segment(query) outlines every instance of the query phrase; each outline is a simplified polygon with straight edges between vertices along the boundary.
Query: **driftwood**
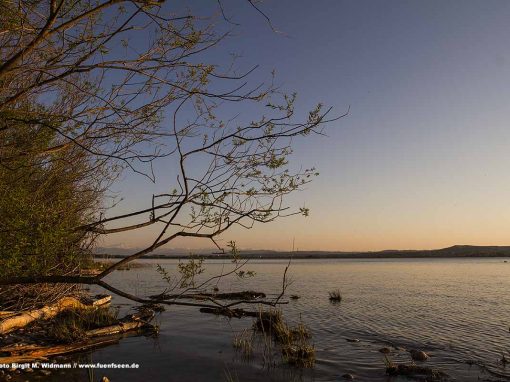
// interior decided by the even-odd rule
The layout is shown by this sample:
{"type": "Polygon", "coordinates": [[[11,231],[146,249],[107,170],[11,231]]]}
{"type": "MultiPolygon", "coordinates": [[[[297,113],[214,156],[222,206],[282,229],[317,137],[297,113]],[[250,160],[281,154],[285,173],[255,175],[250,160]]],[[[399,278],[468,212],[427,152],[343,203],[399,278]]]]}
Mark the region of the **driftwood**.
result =
{"type": "Polygon", "coordinates": [[[109,304],[111,302],[112,296],[110,295],[97,295],[95,300],[91,300],[90,302],[87,302],[87,305],[91,305],[94,307],[104,306],[109,304]]]}
{"type": "Polygon", "coordinates": [[[0,349],[0,353],[7,353],[11,355],[18,355],[28,351],[36,350],[41,348],[41,345],[33,344],[12,344],[14,345],[9,345],[1,347],[0,349]]]}
{"type": "Polygon", "coordinates": [[[144,309],[143,311],[137,314],[129,315],[120,320],[118,324],[113,325],[96,329],[90,330],[86,332],[87,337],[92,337],[105,336],[123,333],[130,331],[141,329],[149,329],[154,331],[156,328],[152,325],[147,322],[151,321],[154,318],[155,312],[149,309],[144,309]]]}
{"type": "Polygon", "coordinates": [[[0,348],[0,352],[9,353],[9,356],[4,357],[0,357],[0,364],[8,364],[33,361],[38,360],[46,360],[48,357],[68,354],[82,351],[102,346],[110,345],[118,342],[118,339],[96,339],[79,342],[74,344],[47,346],[30,345],[12,346],[0,348]]]}
{"type": "Polygon", "coordinates": [[[128,315],[117,324],[87,331],[86,335],[89,339],[72,344],[51,345],[45,346],[34,344],[9,345],[0,348],[0,353],[8,355],[0,358],[0,364],[27,362],[39,360],[45,360],[49,357],[68,354],[82,351],[97,347],[110,345],[118,342],[119,338],[94,338],[97,337],[116,336],[115,335],[141,329],[148,329],[155,330],[154,326],[147,323],[154,317],[154,312],[146,310],[141,314],[128,315]]]}
{"type": "Polygon", "coordinates": [[[150,296],[151,299],[163,300],[180,299],[190,299],[203,300],[207,299],[226,300],[254,300],[260,298],[265,298],[266,294],[262,292],[250,291],[240,291],[242,292],[220,293],[204,293],[182,294],[166,294],[164,293],[156,295],[150,296]]]}
{"type": "Polygon", "coordinates": [[[239,318],[246,317],[259,317],[261,314],[261,312],[255,311],[247,311],[243,309],[239,308],[234,309],[222,308],[200,308],[200,312],[204,313],[208,313],[217,315],[221,315],[229,317],[239,318]]]}
{"type": "Polygon", "coordinates": [[[5,334],[25,326],[37,320],[46,320],[54,317],[65,310],[77,308],[86,308],[103,306],[109,303],[111,299],[111,296],[101,296],[101,298],[93,302],[89,305],[85,304],[73,297],[65,297],[61,299],[54,304],[42,307],[42,308],[19,313],[8,317],[0,321],[0,334],[5,334]]]}
{"type": "Polygon", "coordinates": [[[138,321],[129,322],[119,323],[119,324],[101,328],[90,330],[86,332],[87,337],[92,337],[105,336],[117,334],[149,327],[153,327],[144,322],[138,321]]]}

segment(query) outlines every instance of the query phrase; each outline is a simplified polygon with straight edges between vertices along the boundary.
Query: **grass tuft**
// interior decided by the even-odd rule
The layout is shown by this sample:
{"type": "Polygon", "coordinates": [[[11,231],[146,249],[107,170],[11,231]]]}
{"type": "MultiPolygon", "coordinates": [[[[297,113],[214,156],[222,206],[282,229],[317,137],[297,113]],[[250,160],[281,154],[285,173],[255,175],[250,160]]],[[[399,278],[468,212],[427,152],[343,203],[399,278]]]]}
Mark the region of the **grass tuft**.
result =
{"type": "Polygon", "coordinates": [[[339,302],[342,300],[342,296],[340,290],[338,289],[327,292],[329,293],[329,300],[332,302],[339,302]]]}
{"type": "Polygon", "coordinates": [[[242,355],[243,357],[247,359],[251,357],[253,350],[253,337],[252,332],[247,330],[243,330],[242,332],[234,336],[233,343],[234,348],[238,350],[242,355]]]}
{"type": "Polygon", "coordinates": [[[398,364],[393,362],[389,357],[385,355],[383,360],[386,369],[386,373],[391,376],[403,376],[414,379],[417,378],[425,378],[424,380],[428,382],[440,382],[450,380],[449,376],[445,373],[439,370],[434,369],[427,367],[419,366],[414,364],[398,364]]]}
{"type": "Polygon", "coordinates": [[[283,318],[281,311],[277,310],[269,310],[271,311],[261,312],[254,324],[253,329],[268,335],[274,342],[280,346],[283,359],[286,363],[300,367],[310,368],[314,366],[315,360],[315,349],[313,345],[308,342],[311,337],[309,329],[301,322],[295,327],[290,327],[283,318]]]}
{"type": "Polygon", "coordinates": [[[73,309],[62,312],[53,319],[46,328],[46,334],[48,338],[56,342],[69,343],[85,339],[87,331],[98,328],[113,325],[118,323],[117,310],[107,307],[101,307],[97,308],[73,309]]]}

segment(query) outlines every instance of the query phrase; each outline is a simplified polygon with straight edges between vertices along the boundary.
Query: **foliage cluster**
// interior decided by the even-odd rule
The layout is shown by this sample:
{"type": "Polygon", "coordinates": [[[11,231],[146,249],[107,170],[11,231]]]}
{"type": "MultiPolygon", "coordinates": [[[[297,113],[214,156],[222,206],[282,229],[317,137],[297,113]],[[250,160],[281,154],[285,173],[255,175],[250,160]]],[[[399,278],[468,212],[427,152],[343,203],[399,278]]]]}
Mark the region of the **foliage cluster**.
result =
{"type": "Polygon", "coordinates": [[[26,107],[13,113],[0,112],[0,193],[0,209],[2,216],[0,223],[0,274],[5,277],[20,276],[38,276],[52,274],[57,271],[62,274],[76,271],[89,255],[89,247],[95,236],[75,228],[90,222],[100,204],[101,193],[97,188],[97,183],[91,179],[92,171],[84,153],[72,146],[64,147],[57,150],[48,150],[59,145],[56,133],[38,123],[26,122],[30,116],[37,112],[26,107]]]}
{"type": "MultiPolygon", "coordinates": [[[[252,84],[248,78],[258,65],[240,65],[237,57],[217,60],[210,52],[231,36],[231,25],[219,1],[208,17],[176,2],[135,0],[0,0],[0,208],[2,215],[0,226],[0,283],[91,283],[136,301],[141,300],[104,282],[106,276],[149,253],[183,238],[207,240],[224,254],[218,238],[234,227],[248,229],[259,223],[268,223],[285,216],[309,215],[308,207],[292,208],[284,203],[288,195],[300,189],[319,174],[315,169],[291,165],[293,140],[322,132],[323,125],[339,118],[329,117],[331,109],[319,103],[307,113],[296,112],[296,94],[286,94],[275,82],[274,71],[266,81],[252,84]],[[109,187],[125,169],[156,182],[155,160],[172,167],[173,181],[143,204],[117,214],[107,208],[105,195],[112,196],[109,187]],[[97,237],[142,230],[148,233],[146,245],[93,276],[80,276],[80,269],[97,237]]],[[[212,276],[196,285],[195,278],[204,273],[202,260],[193,258],[179,264],[175,281],[162,267],[158,270],[170,289],[205,289],[215,284],[222,275],[212,276]]],[[[233,257],[233,270],[226,273],[242,278],[252,277],[254,272],[241,269],[245,262],[240,260],[234,242],[229,242],[233,257]]],[[[245,4],[266,16],[253,1],[245,4]]]]}

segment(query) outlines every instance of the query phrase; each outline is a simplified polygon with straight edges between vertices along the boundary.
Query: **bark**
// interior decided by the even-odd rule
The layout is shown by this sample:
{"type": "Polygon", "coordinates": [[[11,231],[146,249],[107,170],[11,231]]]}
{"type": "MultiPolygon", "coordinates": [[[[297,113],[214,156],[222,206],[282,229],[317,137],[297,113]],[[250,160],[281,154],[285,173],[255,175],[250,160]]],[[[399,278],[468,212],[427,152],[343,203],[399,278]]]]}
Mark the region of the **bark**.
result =
{"type": "Polygon", "coordinates": [[[260,317],[261,312],[251,311],[247,311],[243,309],[239,308],[235,309],[221,308],[201,308],[200,311],[202,313],[206,313],[225,316],[230,317],[238,318],[247,317],[260,317]]]}
{"type": "Polygon", "coordinates": [[[261,292],[251,291],[240,291],[242,292],[220,293],[204,293],[182,294],[162,294],[150,296],[150,298],[155,299],[161,300],[176,299],[192,299],[201,300],[205,299],[226,300],[253,300],[266,297],[266,294],[261,292]]]}
{"type": "Polygon", "coordinates": [[[97,347],[110,345],[118,342],[118,339],[97,339],[93,340],[89,340],[73,344],[46,346],[29,345],[23,346],[4,348],[0,348],[0,352],[7,352],[11,354],[6,357],[0,357],[0,364],[8,364],[26,362],[30,362],[36,360],[46,360],[47,357],[67,354],[86,350],[97,347]]]}
{"type": "Polygon", "coordinates": [[[12,331],[23,327],[37,320],[46,320],[54,317],[60,313],[68,309],[98,307],[109,303],[111,299],[111,296],[107,296],[93,302],[89,305],[84,304],[74,297],[64,297],[57,302],[51,305],[45,306],[41,308],[24,312],[11,316],[0,321],[0,335],[8,333],[12,331]]]}
{"type": "Polygon", "coordinates": [[[110,303],[112,298],[112,296],[108,295],[102,295],[97,299],[92,302],[92,306],[96,307],[103,306],[104,306],[110,303]]]}
{"type": "MultiPolygon", "coordinates": [[[[0,364],[28,362],[39,360],[47,360],[49,357],[68,354],[82,351],[97,347],[110,345],[118,342],[119,337],[111,338],[93,338],[95,337],[114,336],[118,334],[145,328],[150,328],[155,331],[155,327],[146,322],[154,317],[154,312],[147,311],[141,314],[130,315],[119,321],[118,324],[96,329],[86,331],[87,339],[74,344],[68,344],[45,346],[34,344],[18,344],[5,346],[0,348],[0,353],[9,354],[5,357],[0,357],[0,364]]],[[[105,303],[106,298],[101,302],[105,303]]]]}
{"type": "Polygon", "coordinates": [[[153,326],[141,321],[133,321],[129,322],[122,322],[118,324],[106,327],[90,330],[86,332],[87,337],[95,337],[112,335],[140,329],[145,328],[153,328],[153,326]]]}

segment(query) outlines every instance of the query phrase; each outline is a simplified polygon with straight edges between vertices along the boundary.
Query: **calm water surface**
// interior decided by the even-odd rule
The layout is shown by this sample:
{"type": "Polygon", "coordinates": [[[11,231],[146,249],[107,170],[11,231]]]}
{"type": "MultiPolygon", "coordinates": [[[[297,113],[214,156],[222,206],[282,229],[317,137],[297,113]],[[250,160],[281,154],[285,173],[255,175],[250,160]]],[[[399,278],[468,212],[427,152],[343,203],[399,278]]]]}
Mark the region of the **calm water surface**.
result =
{"type": "MultiPolygon", "coordinates": [[[[382,354],[377,350],[388,345],[401,349],[392,351],[390,358],[397,362],[410,362],[409,349],[425,350],[431,357],[425,365],[443,370],[458,381],[505,380],[510,376],[510,364],[506,369],[497,362],[504,353],[510,359],[510,263],[504,263],[504,259],[410,259],[402,260],[379,259],[375,260],[294,260],[288,273],[293,281],[287,294],[299,294],[301,298],[282,307],[285,315],[292,323],[302,319],[311,329],[317,357],[315,369],[303,371],[281,366],[269,370],[263,366],[260,356],[255,355],[251,361],[245,361],[233,350],[232,341],[235,334],[251,326],[252,318],[228,319],[200,313],[196,308],[170,307],[157,318],[162,330],[157,338],[141,337],[127,337],[117,345],[99,350],[84,358],[97,362],[140,363],[140,370],[96,371],[96,376],[107,375],[113,381],[226,381],[229,373],[234,381],[340,381],[343,373],[352,373],[359,381],[402,381],[407,379],[386,376],[382,354]],[[340,288],[344,297],[340,304],[330,304],[327,291],[340,288]],[[475,365],[469,366],[466,361],[481,362],[501,376],[492,375],[475,365]],[[355,338],[361,340],[354,343],[346,340],[355,338]]],[[[258,276],[247,281],[223,280],[219,286],[221,292],[252,289],[270,294],[279,292],[286,261],[259,260],[250,262],[247,268],[256,272],[258,276]]],[[[155,270],[155,264],[159,263],[169,270],[174,269],[178,261],[166,260],[146,260],[150,267],[115,273],[108,278],[110,282],[139,295],[148,295],[161,292],[165,285],[155,270]]],[[[209,272],[218,271],[224,262],[211,261],[206,264],[209,272]]],[[[66,380],[88,380],[86,374],[67,374],[66,380]]],[[[123,310],[130,308],[130,302],[117,297],[115,302],[123,305],[123,310]]]]}

